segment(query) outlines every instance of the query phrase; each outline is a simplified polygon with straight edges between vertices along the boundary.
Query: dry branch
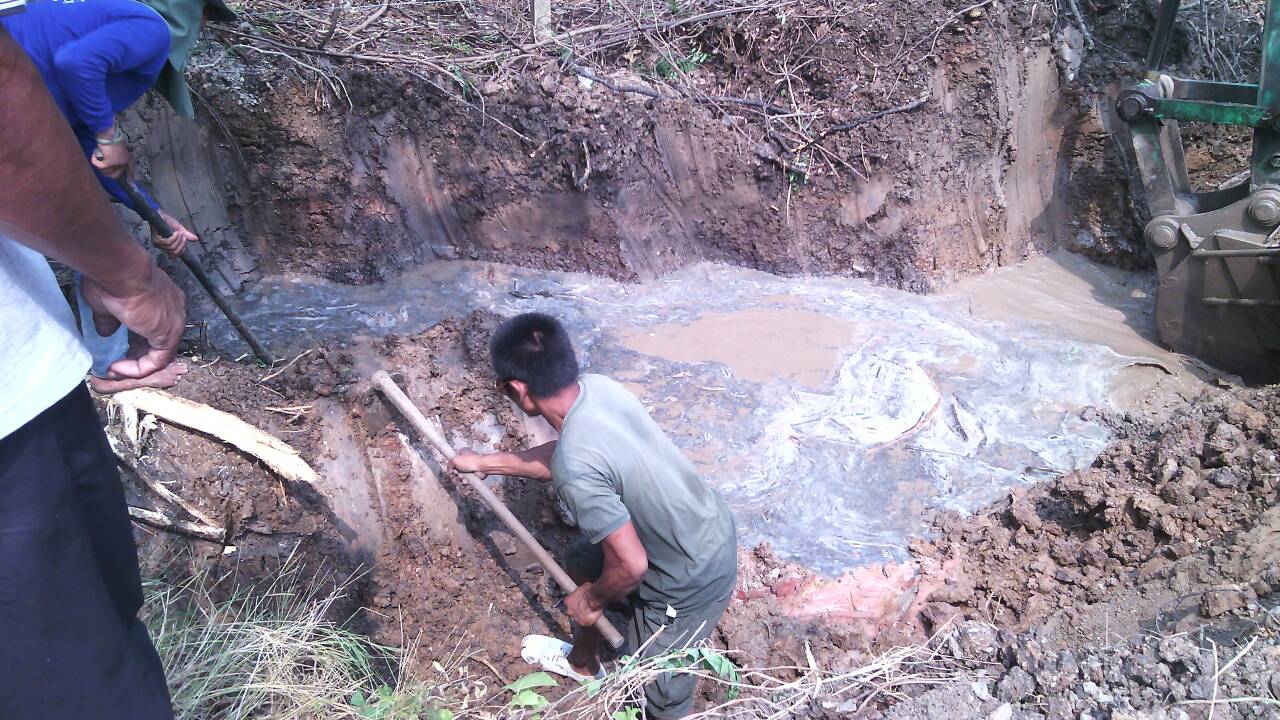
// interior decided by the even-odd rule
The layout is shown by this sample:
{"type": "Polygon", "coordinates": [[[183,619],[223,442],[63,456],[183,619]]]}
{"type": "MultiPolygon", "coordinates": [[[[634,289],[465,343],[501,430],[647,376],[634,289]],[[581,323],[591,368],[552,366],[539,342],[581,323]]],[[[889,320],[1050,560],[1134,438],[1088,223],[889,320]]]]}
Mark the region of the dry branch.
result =
{"type": "Polygon", "coordinates": [[[574,65],[570,69],[577,75],[599,84],[613,92],[636,94],[655,99],[670,99],[674,97],[709,104],[736,104],[756,108],[769,115],[789,115],[791,111],[782,107],[758,100],[728,96],[706,96],[683,92],[670,97],[650,87],[618,82],[598,75],[588,68],[574,65]]]}
{"type": "Polygon", "coordinates": [[[224,532],[220,529],[214,527],[177,519],[163,513],[130,505],[128,509],[130,517],[137,521],[157,529],[186,535],[216,543],[222,543],[224,539],[224,532]]]}
{"type": "Polygon", "coordinates": [[[842,132],[846,132],[892,114],[912,111],[921,107],[930,99],[930,94],[927,92],[912,101],[893,107],[868,114],[850,121],[833,126],[824,131],[817,136],[791,151],[792,155],[801,153],[831,136],[842,132]]]}

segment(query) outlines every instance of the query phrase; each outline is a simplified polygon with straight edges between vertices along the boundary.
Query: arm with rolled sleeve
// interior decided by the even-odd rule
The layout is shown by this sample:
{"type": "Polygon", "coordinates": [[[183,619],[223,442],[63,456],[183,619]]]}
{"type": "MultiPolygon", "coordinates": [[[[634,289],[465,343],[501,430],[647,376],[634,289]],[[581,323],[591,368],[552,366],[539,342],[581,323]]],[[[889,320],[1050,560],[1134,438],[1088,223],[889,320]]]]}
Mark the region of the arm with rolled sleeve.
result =
{"type": "Polygon", "coordinates": [[[579,624],[589,625],[595,622],[608,604],[629,594],[641,584],[648,568],[648,557],[632,523],[630,514],[612,483],[600,471],[578,464],[568,464],[566,478],[557,478],[558,493],[573,515],[580,529],[591,543],[601,545],[604,561],[600,576],[593,581],[585,582],[565,599],[566,610],[579,624]]]}
{"type": "MultiPolygon", "coordinates": [[[[115,121],[115,110],[108,84],[112,75],[134,73],[154,80],[166,62],[170,43],[168,28],[159,16],[135,15],[112,20],[58,49],[53,58],[54,72],[76,118],[94,133],[99,134],[111,129],[115,121]]],[[[132,207],[127,196],[115,181],[98,174],[99,182],[112,197],[126,205],[132,207]]],[[[153,209],[159,207],[151,197],[145,197],[153,209]]]]}

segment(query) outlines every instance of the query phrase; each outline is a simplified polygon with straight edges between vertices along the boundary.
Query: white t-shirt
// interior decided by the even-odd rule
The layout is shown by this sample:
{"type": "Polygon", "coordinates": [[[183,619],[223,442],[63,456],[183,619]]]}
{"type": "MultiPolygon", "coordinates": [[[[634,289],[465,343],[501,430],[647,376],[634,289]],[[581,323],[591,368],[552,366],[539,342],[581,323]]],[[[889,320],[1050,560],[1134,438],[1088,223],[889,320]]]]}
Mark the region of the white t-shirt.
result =
{"type": "Polygon", "coordinates": [[[43,256],[5,236],[0,234],[0,438],[4,438],[56,403],[82,382],[90,366],[90,356],[82,343],[69,305],[59,289],[55,276],[43,256]]]}

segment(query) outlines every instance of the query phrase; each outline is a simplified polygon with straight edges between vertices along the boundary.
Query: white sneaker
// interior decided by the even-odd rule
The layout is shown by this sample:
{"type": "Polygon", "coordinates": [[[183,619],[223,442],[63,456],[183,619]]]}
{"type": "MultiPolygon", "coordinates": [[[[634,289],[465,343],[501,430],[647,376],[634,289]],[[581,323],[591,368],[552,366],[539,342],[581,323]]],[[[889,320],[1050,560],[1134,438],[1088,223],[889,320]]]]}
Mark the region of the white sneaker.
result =
{"type": "Polygon", "coordinates": [[[603,664],[594,676],[585,675],[574,670],[570,664],[567,656],[572,650],[571,644],[552,637],[537,635],[527,635],[522,642],[522,657],[526,663],[538,666],[545,671],[557,674],[581,682],[603,679],[606,674],[603,664]]]}

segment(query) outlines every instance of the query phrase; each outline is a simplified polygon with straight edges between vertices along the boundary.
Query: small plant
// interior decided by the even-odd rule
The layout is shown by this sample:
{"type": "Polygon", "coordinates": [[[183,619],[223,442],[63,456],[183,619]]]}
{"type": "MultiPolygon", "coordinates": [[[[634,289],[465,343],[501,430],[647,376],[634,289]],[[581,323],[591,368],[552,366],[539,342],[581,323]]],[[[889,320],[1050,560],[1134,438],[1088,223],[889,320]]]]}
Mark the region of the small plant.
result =
{"type": "MultiPolygon", "coordinates": [[[[546,707],[550,702],[541,694],[535,690],[538,688],[555,686],[559,683],[546,672],[535,672],[523,676],[502,688],[512,693],[512,697],[507,706],[507,711],[536,711],[546,707]]],[[[535,713],[534,718],[541,717],[535,713]]]]}
{"type": "Polygon", "coordinates": [[[366,698],[362,692],[356,692],[351,699],[351,704],[356,710],[361,718],[368,720],[441,720],[453,720],[454,716],[450,710],[426,709],[418,698],[397,694],[396,690],[386,685],[382,685],[376,689],[372,697],[366,698]]]}
{"type": "Polygon", "coordinates": [[[807,184],[809,175],[805,163],[798,161],[789,166],[786,170],[786,175],[789,183],[793,189],[797,189],[802,186],[807,184]]]}
{"type": "Polygon", "coordinates": [[[659,666],[665,669],[677,669],[693,667],[701,667],[713,673],[730,684],[726,694],[728,700],[736,699],[740,693],[740,676],[736,665],[724,654],[714,649],[699,647],[694,647],[677,651],[665,658],[659,666]]]}
{"type": "Polygon", "coordinates": [[[695,50],[683,58],[678,58],[672,61],[665,58],[658,60],[654,67],[654,73],[665,79],[671,79],[681,74],[691,72],[711,59],[710,54],[700,50],[695,50]]]}
{"type": "Polygon", "coordinates": [[[474,97],[474,87],[472,83],[464,74],[458,66],[451,64],[448,67],[451,78],[458,87],[461,95],[465,100],[474,97]]]}

